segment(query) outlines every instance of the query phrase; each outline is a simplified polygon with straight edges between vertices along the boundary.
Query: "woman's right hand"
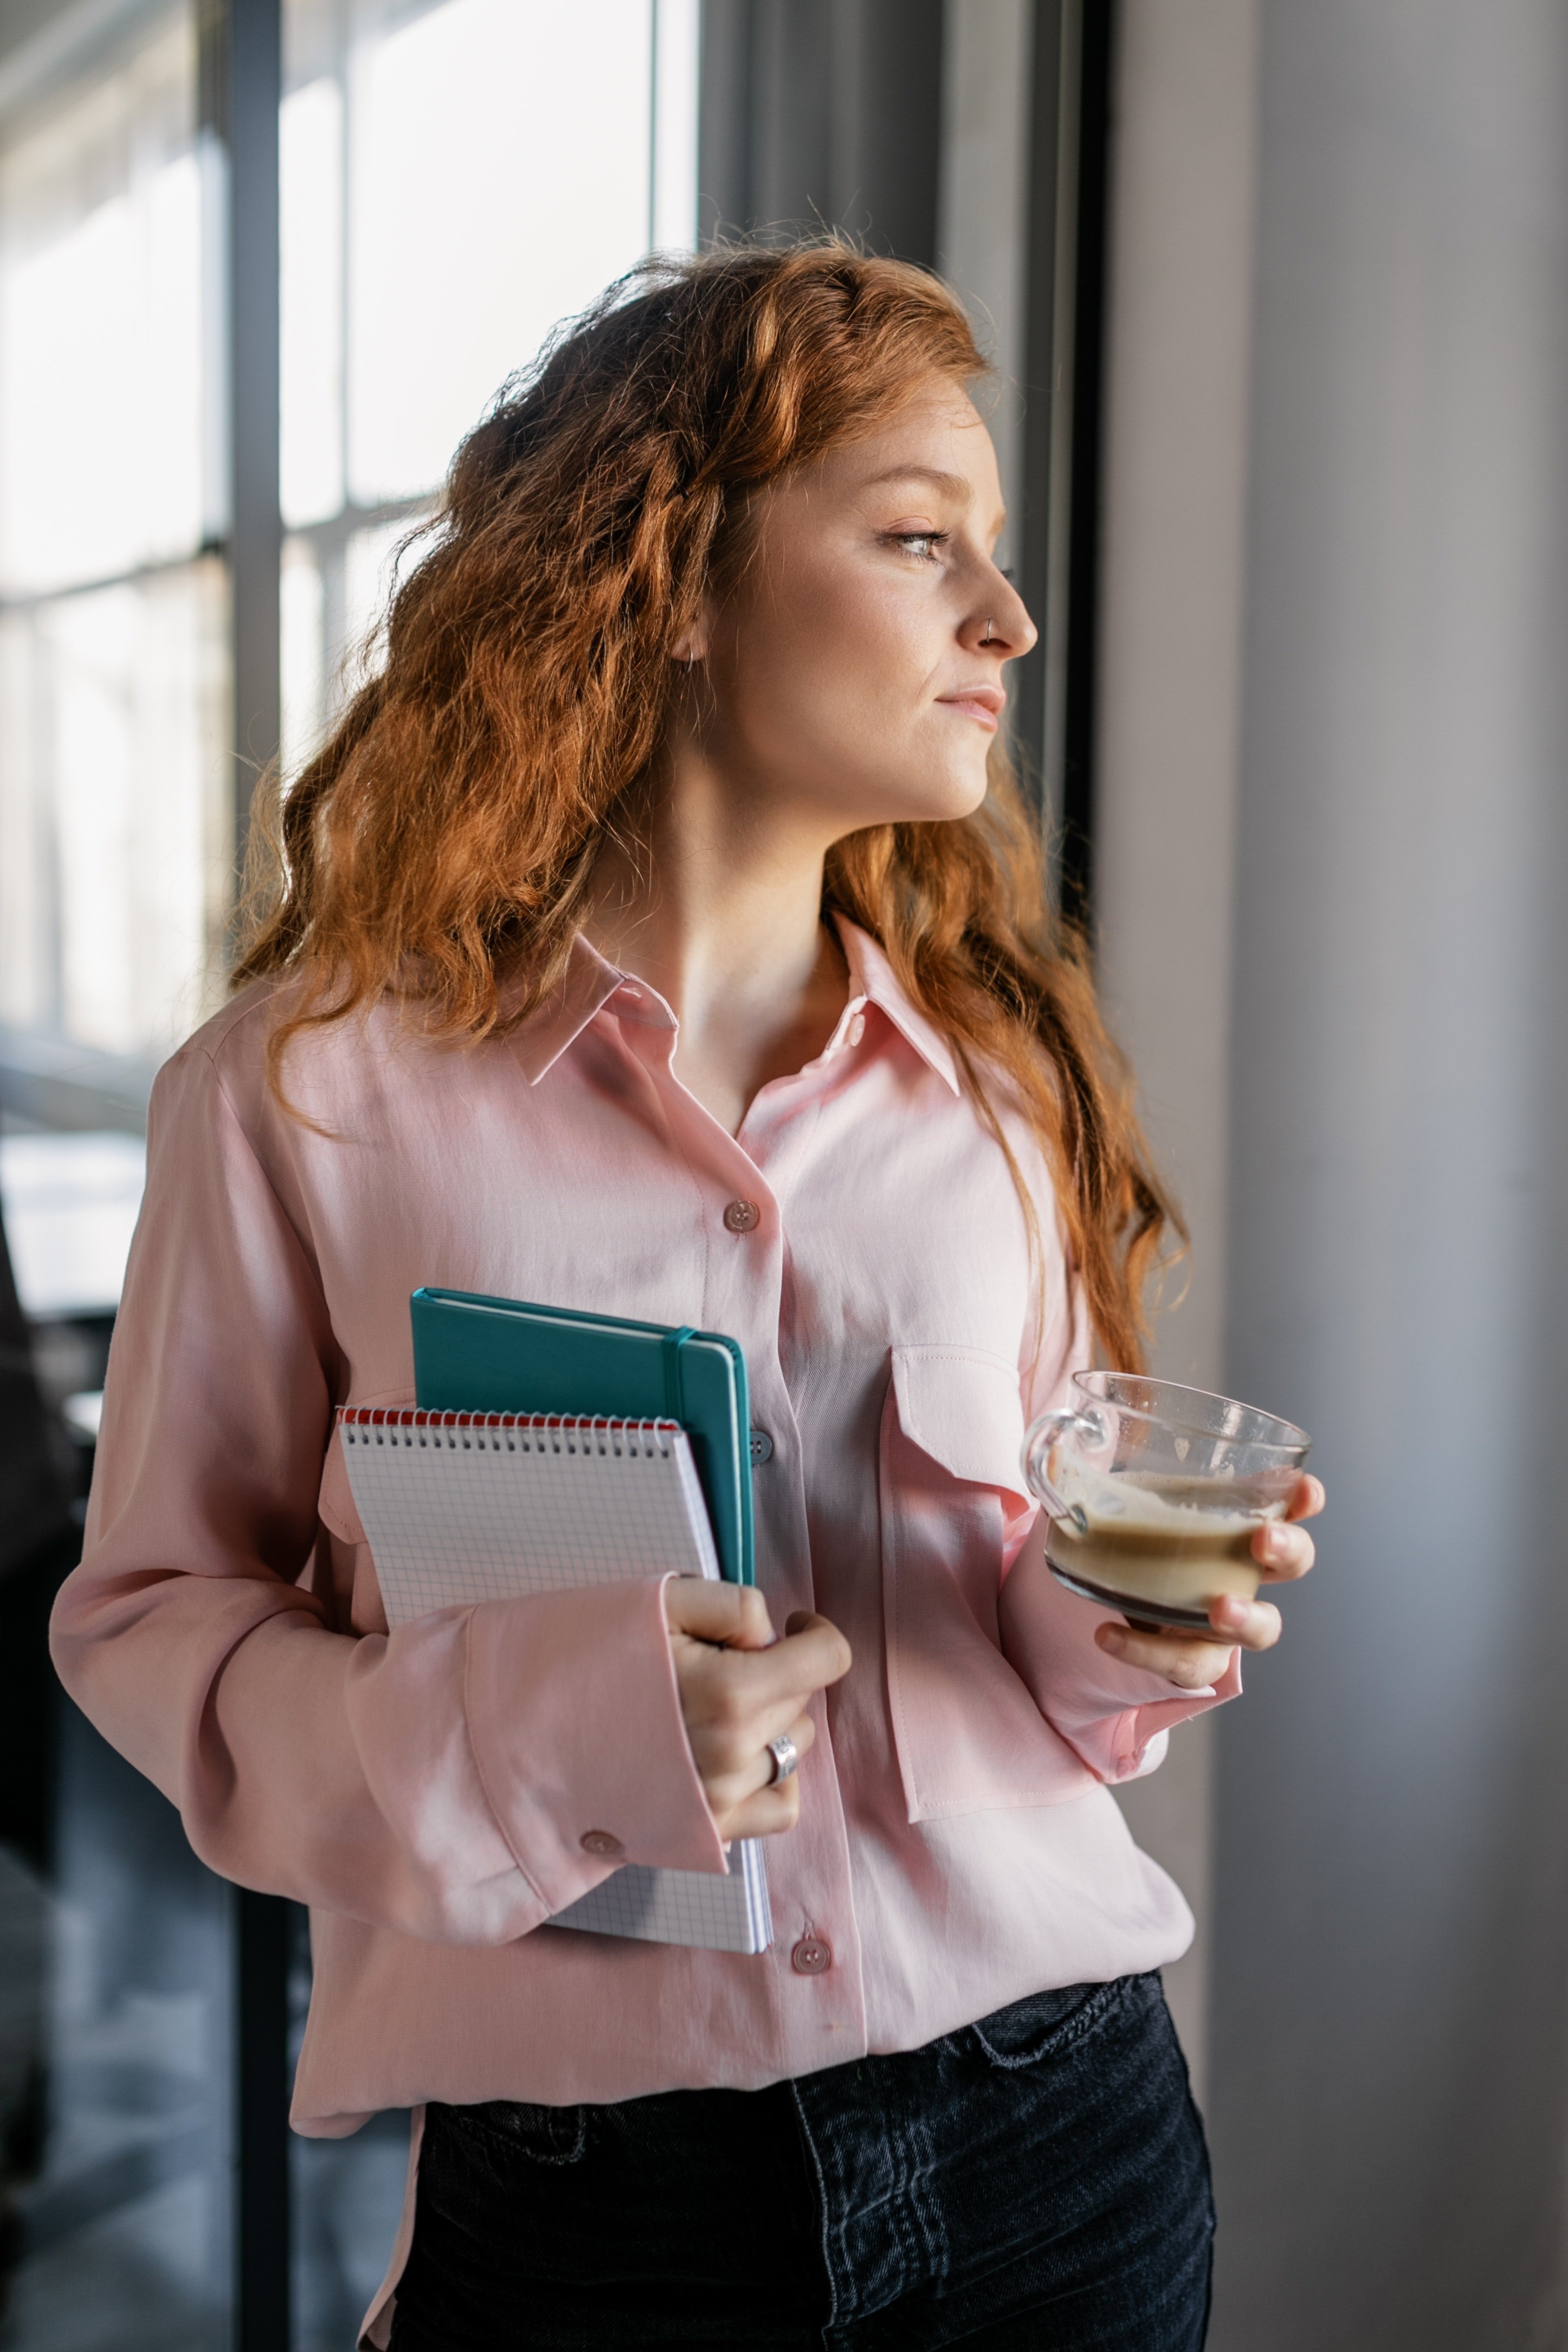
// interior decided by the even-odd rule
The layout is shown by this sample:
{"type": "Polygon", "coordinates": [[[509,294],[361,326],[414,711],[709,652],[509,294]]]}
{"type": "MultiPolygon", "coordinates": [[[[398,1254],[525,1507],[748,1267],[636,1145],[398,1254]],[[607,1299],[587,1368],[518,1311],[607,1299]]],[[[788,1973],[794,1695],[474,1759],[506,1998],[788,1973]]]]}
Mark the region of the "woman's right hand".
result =
{"type": "Polygon", "coordinates": [[[692,1755],[719,1834],[724,1839],[761,1836],[792,1829],[800,1815],[799,1782],[794,1777],[769,1786],[773,1765],[767,1743],[787,1733],[802,1757],[813,1742],[814,1727],[806,1709],[815,1693],[842,1677],[851,1664],[850,1645],[828,1619],[803,1612],[789,1616],[782,1640],[775,1634],[763,1596],[753,1587],[674,1577],[665,1587],[666,1619],[682,1708],[692,1755]]]}

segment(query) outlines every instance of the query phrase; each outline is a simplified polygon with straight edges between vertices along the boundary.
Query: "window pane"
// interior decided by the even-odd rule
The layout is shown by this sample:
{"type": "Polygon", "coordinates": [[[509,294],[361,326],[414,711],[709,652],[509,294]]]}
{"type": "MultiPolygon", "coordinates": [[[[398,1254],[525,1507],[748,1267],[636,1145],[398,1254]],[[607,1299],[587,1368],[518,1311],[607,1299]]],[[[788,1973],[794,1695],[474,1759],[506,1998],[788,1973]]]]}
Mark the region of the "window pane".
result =
{"type": "Polygon", "coordinates": [[[342,166],[344,127],[341,86],[334,76],[322,76],[287,96],[280,114],[281,350],[281,501],[285,523],[293,527],[334,515],[343,503],[342,397],[343,260],[342,166]]]}
{"type": "Polygon", "coordinates": [[[441,478],[456,443],[505,379],[532,357],[550,328],[639,258],[649,244],[652,21],[650,0],[592,0],[564,9],[554,0],[453,0],[387,28],[384,10],[359,0],[350,68],[349,468],[351,495],[364,505],[427,489],[441,478]]]}
{"type": "Polygon", "coordinates": [[[140,562],[193,552],[212,519],[202,304],[203,240],[210,235],[211,168],[198,151],[194,127],[195,45],[191,12],[184,5],[161,16],[128,59],[0,152],[0,581],[10,593],[110,577],[140,562]]]}
{"type": "Polygon", "coordinates": [[[55,1133],[43,1131],[0,1135],[0,1202],[16,1287],[25,1311],[34,1320],[112,1316],[119,1304],[128,1255],[145,1183],[145,1148],[141,1137],[118,1131],[55,1133]]]}
{"type": "MultiPolygon", "coordinates": [[[[287,96],[282,114],[283,342],[283,498],[286,525],[312,532],[347,511],[409,504],[438,485],[456,444],[507,377],[531,362],[544,339],[651,247],[688,251],[695,242],[699,0],[591,0],[574,12],[517,0],[285,0],[287,96]]],[[[311,542],[325,580],[329,635],[343,540],[330,533],[311,542]]]]}
{"type": "Polygon", "coordinates": [[[285,541],[281,591],[283,765],[286,775],[294,776],[319,745],[329,725],[377,656],[376,634],[397,581],[422,557],[429,542],[420,539],[399,561],[399,551],[425,509],[415,508],[392,519],[362,526],[344,537],[322,533],[327,544],[319,548],[313,536],[302,534],[285,541]]]}
{"type": "Polygon", "coordinates": [[[325,583],[321,568],[308,541],[294,539],[285,542],[280,591],[282,721],[281,763],[285,776],[293,777],[318,748],[326,718],[329,652],[325,583]]]}
{"type": "Polygon", "coordinates": [[[162,1055],[203,1015],[213,992],[212,954],[221,934],[231,849],[225,763],[225,599],[222,569],[209,560],[136,583],[51,601],[0,623],[0,840],[6,851],[7,897],[25,915],[0,954],[0,1018],[120,1055],[162,1055]]]}
{"type": "Polygon", "coordinates": [[[338,687],[352,692],[378,656],[373,636],[396,588],[427,550],[430,541],[422,539],[402,554],[402,545],[413,525],[413,520],[399,520],[359,530],[348,541],[344,560],[342,642],[339,658],[342,672],[338,687]]]}

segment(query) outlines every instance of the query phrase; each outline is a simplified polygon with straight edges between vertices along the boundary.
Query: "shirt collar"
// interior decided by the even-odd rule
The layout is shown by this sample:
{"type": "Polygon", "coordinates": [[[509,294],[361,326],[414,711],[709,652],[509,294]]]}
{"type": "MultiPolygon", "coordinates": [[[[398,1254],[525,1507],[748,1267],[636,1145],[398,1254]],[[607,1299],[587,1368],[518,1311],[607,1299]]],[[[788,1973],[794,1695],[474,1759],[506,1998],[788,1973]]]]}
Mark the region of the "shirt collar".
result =
{"type": "Polygon", "coordinates": [[[616,1013],[656,1028],[674,1029],[677,1024],[658,992],[609,962],[580,932],[574,939],[567,969],[560,982],[510,1037],[511,1048],[530,1085],[537,1085],[601,1011],[613,1000],[616,1013]]]}
{"type": "Polygon", "coordinates": [[[900,984],[883,950],[868,933],[839,913],[834,919],[851,973],[852,993],[875,1004],[911,1046],[956,1095],[963,1090],[952,1049],[936,1027],[913,1003],[900,984]]]}
{"type": "MultiPolygon", "coordinates": [[[[612,1003],[617,1014],[657,1028],[673,1029],[677,1025],[668,1005],[653,989],[608,961],[580,932],[574,940],[566,971],[555,989],[511,1036],[511,1048],[530,1085],[536,1085],[601,1010],[612,1003]]],[[[914,1004],[900,985],[883,950],[870,935],[841,914],[834,919],[850,972],[852,998],[874,1003],[915,1051],[956,1095],[963,1090],[952,1050],[935,1025],[914,1004]]]]}

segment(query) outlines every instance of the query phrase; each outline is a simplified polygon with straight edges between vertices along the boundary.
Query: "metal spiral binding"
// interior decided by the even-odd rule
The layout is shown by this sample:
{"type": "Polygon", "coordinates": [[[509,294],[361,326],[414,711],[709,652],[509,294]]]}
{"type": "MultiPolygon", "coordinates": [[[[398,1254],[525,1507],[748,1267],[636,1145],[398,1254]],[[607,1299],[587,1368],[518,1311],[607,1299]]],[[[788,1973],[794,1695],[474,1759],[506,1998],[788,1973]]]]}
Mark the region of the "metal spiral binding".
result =
{"type": "Polygon", "coordinates": [[[401,1448],[590,1456],[667,1456],[681,1424],[664,1417],[632,1420],[602,1416],[440,1412],[417,1409],[339,1407],[336,1419],[344,1446],[391,1445],[401,1448]]]}

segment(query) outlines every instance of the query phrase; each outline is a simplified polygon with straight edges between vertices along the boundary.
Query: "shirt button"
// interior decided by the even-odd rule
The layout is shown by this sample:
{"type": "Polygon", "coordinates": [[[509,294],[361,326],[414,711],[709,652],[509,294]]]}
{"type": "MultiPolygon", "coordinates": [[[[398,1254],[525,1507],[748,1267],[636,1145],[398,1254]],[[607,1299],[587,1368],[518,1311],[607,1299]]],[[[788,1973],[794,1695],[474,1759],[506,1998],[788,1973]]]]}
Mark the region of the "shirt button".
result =
{"type": "Polygon", "coordinates": [[[600,1829],[591,1829],[582,1834],[580,1840],[580,1848],[592,1857],[617,1858],[624,1852],[622,1842],[612,1833],[600,1829]]]}
{"type": "Polygon", "coordinates": [[[760,1220],[760,1211],[755,1202],[743,1199],[735,1199],[727,1204],[723,1214],[723,1223],[731,1233],[738,1234],[747,1233],[756,1228],[760,1220]]]}
{"type": "Polygon", "coordinates": [[[801,1938],[793,1948],[790,1956],[792,1967],[796,1972],[807,1976],[815,1976],[825,1972],[831,1967],[832,1956],[831,1947],[824,1939],[815,1935],[809,1935],[801,1938]]]}
{"type": "Polygon", "coordinates": [[[852,1021],[846,1034],[847,1044],[852,1047],[858,1046],[863,1038],[865,1028],[864,1014],[856,1014],[852,1021]]]}
{"type": "Polygon", "coordinates": [[[770,1460],[774,1450],[773,1442],[770,1435],[763,1430],[753,1428],[750,1433],[750,1457],[753,1465],[764,1464],[770,1460]]]}

